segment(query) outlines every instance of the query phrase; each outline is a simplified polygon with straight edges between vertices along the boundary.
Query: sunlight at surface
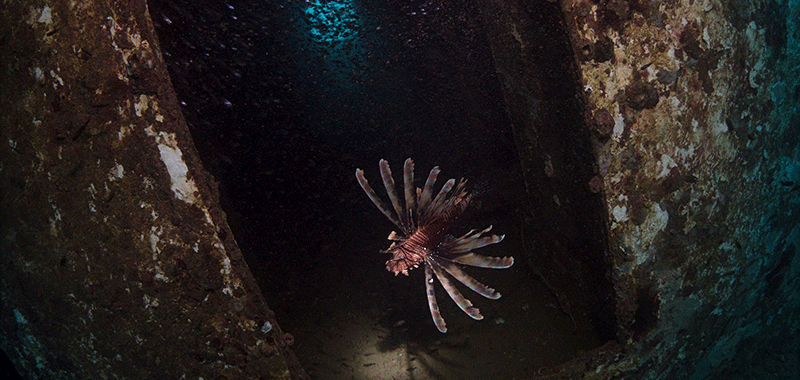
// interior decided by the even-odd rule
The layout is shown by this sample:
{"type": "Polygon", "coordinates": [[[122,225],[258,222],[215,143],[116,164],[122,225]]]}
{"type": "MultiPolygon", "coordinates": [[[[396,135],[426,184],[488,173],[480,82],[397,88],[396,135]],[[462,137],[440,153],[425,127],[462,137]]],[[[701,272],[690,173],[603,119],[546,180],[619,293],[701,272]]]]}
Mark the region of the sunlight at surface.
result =
{"type": "Polygon", "coordinates": [[[302,3],[294,3],[292,17],[298,42],[295,59],[298,71],[303,73],[303,92],[307,99],[315,99],[316,102],[307,102],[309,119],[306,123],[317,127],[317,131],[336,136],[337,125],[351,125],[352,121],[345,118],[365,103],[364,92],[366,83],[371,74],[378,71],[371,65],[369,57],[379,55],[373,50],[376,45],[374,41],[378,36],[366,10],[355,0],[308,0],[302,3]]]}
{"type": "Polygon", "coordinates": [[[318,42],[327,43],[337,43],[354,39],[358,34],[359,21],[355,14],[355,10],[351,0],[333,1],[328,1],[312,0],[307,2],[308,6],[304,12],[311,27],[310,33],[318,42]]]}

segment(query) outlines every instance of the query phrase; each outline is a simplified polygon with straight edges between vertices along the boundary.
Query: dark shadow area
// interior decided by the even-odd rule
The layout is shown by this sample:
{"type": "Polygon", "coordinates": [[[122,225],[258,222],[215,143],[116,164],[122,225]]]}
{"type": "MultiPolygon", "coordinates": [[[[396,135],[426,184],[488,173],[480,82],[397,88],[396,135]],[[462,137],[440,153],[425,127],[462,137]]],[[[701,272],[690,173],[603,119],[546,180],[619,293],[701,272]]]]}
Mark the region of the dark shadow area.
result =
{"type": "Polygon", "coordinates": [[[607,213],[600,187],[591,185],[599,171],[593,154],[592,141],[598,138],[595,127],[585,115],[582,81],[566,30],[559,3],[509,0],[505,2],[480,2],[489,41],[493,51],[496,69],[504,91],[506,104],[528,193],[522,239],[529,265],[535,275],[559,299],[559,307],[579,326],[586,326],[605,341],[616,338],[615,300],[609,275],[607,213]]]}
{"type": "Polygon", "coordinates": [[[4,351],[0,351],[0,379],[5,380],[18,380],[23,378],[20,375],[16,370],[8,356],[4,351]]]}
{"type": "MultiPolygon", "coordinates": [[[[531,266],[548,257],[546,238],[537,224],[558,223],[559,216],[542,215],[548,208],[532,204],[537,188],[526,189],[518,146],[496,69],[481,9],[468,3],[405,1],[212,2],[150,2],[149,7],[176,90],[184,105],[183,110],[206,168],[219,180],[222,203],[234,235],[269,304],[284,330],[295,335],[295,351],[308,371],[328,377],[381,377],[442,378],[534,375],[542,367],[566,362],[578,351],[601,346],[610,336],[587,318],[570,318],[572,313],[591,314],[592,310],[566,310],[557,286],[531,266]],[[398,180],[404,158],[416,160],[418,187],[429,169],[437,164],[442,170],[438,187],[448,178],[466,177],[476,185],[477,196],[452,231],[456,235],[493,225],[493,233],[507,235],[502,243],[481,249],[484,255],[516,257],[518,264],[507,270],[468,268],[469,274],[504,294],[497,302],[463,291],[486,316],[481,322],[466,317],[438,287],[439,305],[450,329],[446,335],[436,331],[427,308],[422,270],[396,277],[385,271],[387,236],[393,227],[360,190],[353,173],[360,167],[382,197],[377,160],[388,159],[398,180]]],[[[573,164],[589,165],[588,143],[571,145],[567,154],[579,154],[573,164]]],[[[568,274],[592,280],[605,276],[604,269],[584,268],[592,274],[568,274]]],[[[556,92],[551,103],[554,108],[567,94],[556,92]]],[[[597,219],[575,228],[599,228],[597,219]]],[[[578,181],[591,169],[578,168],[578,181]]],[[[526,173],[529,187],[537,177],[526,173]]],[[[576,301],[580,307],[597,303],[576,301]]],[[[564,234],[582,234],[573,228],[564,234]]],[[[553,81],[566,79],[554,74],[553,81]]]]}

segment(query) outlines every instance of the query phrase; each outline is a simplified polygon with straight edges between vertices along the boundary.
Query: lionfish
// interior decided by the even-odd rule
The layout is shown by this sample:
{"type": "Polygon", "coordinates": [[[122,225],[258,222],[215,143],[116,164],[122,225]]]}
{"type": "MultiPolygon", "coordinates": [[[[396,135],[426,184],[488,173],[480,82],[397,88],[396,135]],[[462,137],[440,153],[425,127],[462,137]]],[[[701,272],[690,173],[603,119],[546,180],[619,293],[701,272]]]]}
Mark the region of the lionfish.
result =
{"type": "Polygon", "coordinates": [[[479,232],[471,230],[459,238],[446,234],[447,230],[464,211],[473,196],[466,188],[466,180],[449,179],[434,198],[433,188],[440,170],[437,165],[431,170],[422,189],[414,187],[414,163],[410,158],[405,161],[403,174],[404,194],[404,206],[398,196],[388,162],[382,159],[379,163],[382,180],[389,197],[392,208],[380,199],[370,186],[361,169],[356,169],[356,178],[362,188],[372,201],[388,219],[396,225],[400,232],[392,231],[387,238],[393,242],[385,252],[393,255],[386,263],[387,270],[394,273],[408,275],[409,270],[424,264],[427,299],[433,321],[439,331],[443,333],[447,331],[446,324],[440,313],[434,290],[433,279],[434,274],[454,302],[468,315],[476,320],[484,319],[478,308],[462,295],[451,280],[450,275],[472,290],[489,299],[500,299],[500,293],[476,280],[463,271],[459,264],[478,267],[499,269],[511,267],[514,262],[513,257],[490,257],[474,254],[472,250],[501,242],[505,235],[481,236],[491,230],[492,225],[479,232]]]}

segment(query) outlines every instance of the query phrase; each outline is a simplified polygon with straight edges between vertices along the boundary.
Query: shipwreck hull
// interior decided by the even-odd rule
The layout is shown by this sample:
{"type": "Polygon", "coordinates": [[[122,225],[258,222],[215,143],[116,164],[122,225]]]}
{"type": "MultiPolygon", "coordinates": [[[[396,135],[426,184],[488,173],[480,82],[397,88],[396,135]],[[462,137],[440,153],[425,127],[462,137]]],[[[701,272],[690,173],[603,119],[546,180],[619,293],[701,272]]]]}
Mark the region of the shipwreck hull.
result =
{"type": "MultiPolygon", "coordinates": [[[[569,0],[558,2],[469,2],[470,14],[490,50],[515,151],[520,169],[507,169],[525,184],[513,198],[523,220],[498,226],[517,239],[506,238],[502,245],[524,248],[513,254],[537,284],[556,300],[553,305],[574,334],[587,336],[591,347],[530,373],[537,378],[717,378],[737,372],[757,377],[768,372],[787,378],[797,377],[800,365],[790,359],[798,354],[798,273],[800,156],[798,102],[797,4],[774,2],[675,1],[655,4],[569,0]]],[[[238,196],[223,179],[220,187],[202,165],[196,146],[212,147],[215,136],[199,125],[193,139],[183,115],[200,120],[195,110],[181,109],[146,2],[58,4],[36,1],[8,3],[0,12],[0,94],[0,347],[24,378],[305,378],[307,374],[289,346],[295,338],[285,333],[271,310],[264,297],[288,309],[299,292],[320,292],[348,275],[339,256],[298,256],[302,264],[326,259],[322,278],[297,276],[293,268],[256,261],[244,263],[263,252],[242,253],[235,239],[256,239],[261,232],[249,230],[240,208],[233,229],[219,203],[238,196]],[[262,285],[285,283],[291,291],[262,285]]],[[[465,153],[475,171],[490,171],[487,137],[465,153]]],[[[191,75],[218,75],[207,66],[185,65],[187,77],[172,78],[179,88],[211,86],[186,79],[191,75]]],[[[352,169],[307,160],[301,163],[324,175],[351,177],[352,169]]],[[[274,228],[289,241],[310,223],[299,217],[274,228]]],[[[488,130],[476,111],[461,132],[475,137],[488,130]]],[[[341,133],[326,131],[323,142],[350,147],[341,133]]],[[[190,20],[223,24],[221,13],[208,12],[190,20]]],[[[229,160],[203,157],[214,173],[229,160]]],[[[363,197],[356,184],[335,191],[363,197]]],[[[346,149],[348,157],[384,153],[346,149]]],[[[354,367],[366,371],[382,367],[371,361],[354,367]]],[[[429,53],[427,60],[444,62],[447,54],[429,53]]],[[[331,245],[320,244],[310,253],[329,252],[331,245]]],[[[271,255],[304,255],[296,250],[271,255]]],[[[183,38],[170,31],[169,43],[183,38]]],[[[292,92],[296,104],[308,100],[292,92]]],[[[161,24],[174,22],[160,12],[161,24]]],[[[505,320],[482,321],[502,326],[505,320]]]]}

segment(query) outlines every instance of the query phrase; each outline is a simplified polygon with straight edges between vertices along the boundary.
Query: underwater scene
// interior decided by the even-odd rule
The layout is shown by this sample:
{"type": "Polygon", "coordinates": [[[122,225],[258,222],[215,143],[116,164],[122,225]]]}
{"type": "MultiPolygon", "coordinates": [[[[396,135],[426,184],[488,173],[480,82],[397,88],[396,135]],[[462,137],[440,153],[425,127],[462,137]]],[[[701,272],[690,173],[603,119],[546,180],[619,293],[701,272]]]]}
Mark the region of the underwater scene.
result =
{"type": "MultiPolygon", "coordinates": [[[[527,377],[613,338],[613,330],[598,331],[589,310],[572,310],[561,304],[553,287],[525,261],[537,252],[533,212],[526,205],[526,190],[500,83],[477,5],[415,2],[310,1],[279,4],[150,4],[150,10],[190,128],[204,163],[218,181],[228,220],[249,265],[283,330],[293,335],[293,349],[312,378],[459,378],[527,377]],[[504,236],[503,241],[475,251],[484,257],[511,258],[503,270],[468,268],[461,271],[452,262],[428,265],[428,260],[447,253],[422,256],[398,269],[386,270],[392,257],[388,236],[393,230],[408,236],[427,225],[441,235],[428,244],[431,249],[475,229],[492,228],[482,236],[504,236]],[[489,285],[492,294],[476,293],[452,279],[489,285]],[[399,200],[390,202],[383,181],[396,181],[399,200]],[[431,212],[424,217],[422,200],[413,201],[424,186],[431,212]],[[404,182],[403,163],[411,157],[411,182],[404,182]],[[439,175],[429,186],[426,180],[432,167],[438,167],[439,175]],[[375,198],[392,217],[383,216],[369,198],[375,198]],[[405,214],[410,199],[420,207],[405,214]],[[450,194],[438,195],[443,186],[453,187],[450,194]]],[[[490,242],[458,250],[463,254],[490,242]]]]}
{"type": "Polygon", "coordinates": [[[795,0],[415,0],[137,1],[122,3],[13,2],[0,11],[0,93],[0,320],[1,378],[252,379],[800,379],[800,146],[800,4],[795,0]]]}

